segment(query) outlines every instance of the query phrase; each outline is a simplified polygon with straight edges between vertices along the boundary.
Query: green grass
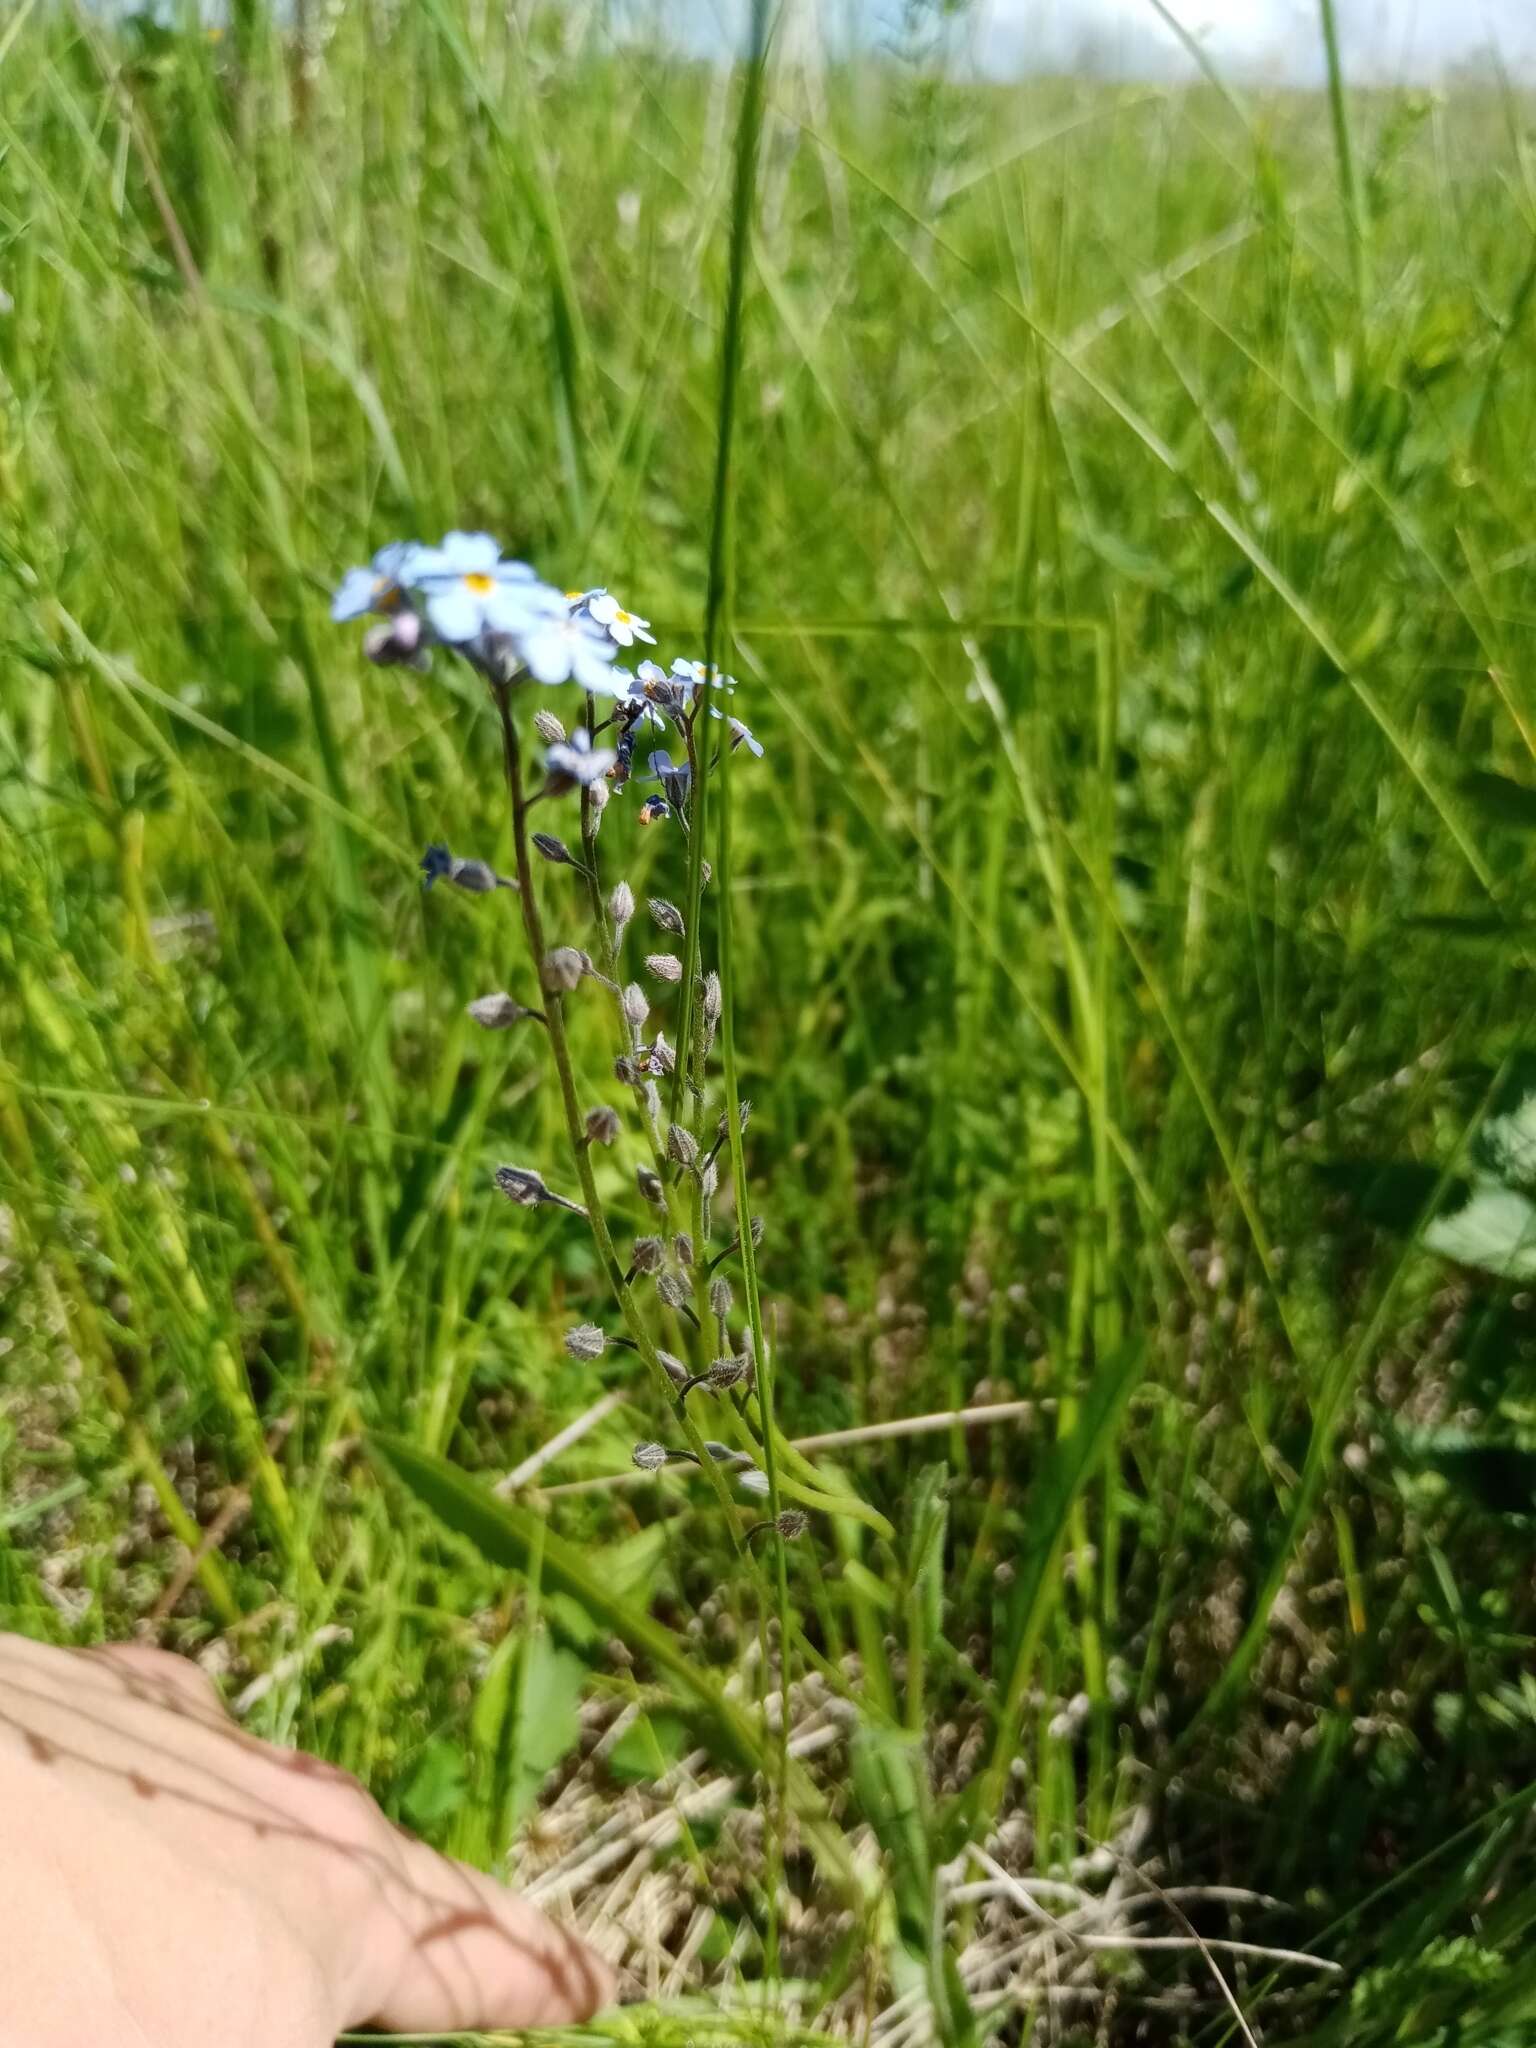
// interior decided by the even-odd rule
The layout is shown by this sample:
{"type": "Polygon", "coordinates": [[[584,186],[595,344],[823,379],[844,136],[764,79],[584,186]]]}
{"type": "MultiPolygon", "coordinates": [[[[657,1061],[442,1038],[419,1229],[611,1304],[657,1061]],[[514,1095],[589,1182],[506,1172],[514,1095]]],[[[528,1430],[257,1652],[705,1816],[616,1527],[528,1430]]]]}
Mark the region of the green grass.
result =
{"type": "MultiPolygon", "coordinates": [[[[1110,1841],[1169,1886],[1245,1886],[1278,1904],[1189,1906],[1203,1936],[1318,1949],[1343,1980],[1222,1957],[1248,2021],[1269,2040],[1500,2047],[1532,2038],[1532,1488],[1536,1360],[1529,1263],[1505,1247],[1456,1264],[1425,1246],[1430,1214],[1487,1167],[1485,1121],[1528,1085],[1536,626],[1536,127],[1517,93],[1317,97],[937,81],[897,54],[807,71],[770,46],[755,151],[738,79],[610,45],[590,14],[536,14],[524,37],[461,0],[335,10],[305,49],[256,4],[217,39],[34,4],[0,33],[0,1082],[6,1350],[0,1360],[0,1624],[81,1642],[143,1628],[244,1681],[275,1674],[249,1724],[359,1770],[390,1807],[459,1852],[495,1862],[572,1765],[578,1699],[642,1708],[663,1759],[679,1725],[764,1808],[771,1884],[718,1818],[675,1852],[717,1918],[689,1984],[751,1983],[810,2026],[915,1986],[939,2039],[1239,2040],[1199,1952],[1111,1955],[1083,2006],[1028,2002],[1002,2022],[953,1967],[985,1916],[948,1898],[941,1869],[971,1841],[1045,1874],[1110,1841]],[[572,1219],[496,1202],[488,1168],[511,1157],[561,1178],[561,1105],[541,1040],[478,1033],[463,1004],[526,975],[506,904],[418,888],[428,840],[510,864],[496,723],[464,678],[370,670],[324,610],[331,580],[384,538],[484,523],[557,582],[609,582],[655,621],[667,655],[719,645],[769,757],[729,769],[731,1082],[757,1106],[745,1143],[776,1418],[789,1437],[1022,1398],[1034,1421],[855,1446],[841,1469],[897,1535],[820,1517],[774,1577],[735,1560],[709,1489],[680,1482],[549,1497],[465,1546],[379,1472],[364,1434],[488,1482],[615,1386],[634,1397],[543,1475],[551,1483],[612,1473],[664,1422],[623,1352],[577,1366],[559,1335],[605,1305],[596,1259],[572,1219]],[[769,1619],[850,1703],[851,1730],[784,1784],[750,1650],[769,1619]],[[846,1909],[848,1843],[873,1834],[865,1891],[846,1909]],[[225,1519],[172,1606],[190,1543],[225,1519]]],[[[609,876],[690,904],[678,836],[638,835],[615,804],[600,842],[609,876]]],[[[571,1012],[584,1086],[601,1098],[609,1050],[597,1004],[571,1012]]],[[[584,944],[580,886],[550,871],[545,922],[584,944]]],[[[702,2024],[665,2000],[658,2039],[702,2024]]]]}

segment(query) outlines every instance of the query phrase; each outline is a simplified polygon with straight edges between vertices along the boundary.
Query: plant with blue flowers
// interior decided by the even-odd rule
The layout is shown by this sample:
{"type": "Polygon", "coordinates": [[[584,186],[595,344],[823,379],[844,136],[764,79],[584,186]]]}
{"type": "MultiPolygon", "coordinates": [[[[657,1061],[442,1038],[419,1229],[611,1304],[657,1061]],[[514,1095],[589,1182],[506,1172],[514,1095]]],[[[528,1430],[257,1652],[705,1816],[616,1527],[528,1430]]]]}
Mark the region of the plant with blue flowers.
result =
{"type": "Polygon", "coordinates": [[[555,1067],[569,1147],[569,1195],[531,1166],[498,1166],[495,1188],[517,1207],[556,1207],[588,1222],[621,1330],[585,1322],[566,1336],[571,1357],[598,1358],[612,1344],[633,1352],[649,1375],[681,1443],[637,1445],[634,1462],[643,1472],[685,1466],[707,1475],[739,1549],[761,1533],[800,1534],[811,1507],[851,1514],[887,1532],[885,1520],[852,1495],[835,1494],[775,1428],[754,1258],[763,1219],[744,1227],[742,1138],[752,1106],[716,1083],[714,1053],[728,997],[719,970],[705,963],[700,930],[711,869],[702,852],[701,798],[711,770],[737,749],[761,758],[762,743],[719,702],[736,694],[736,679],[695,659],[620,667],[618,652],[655,641],[649,623],[604,587],[562,592],[484,533],[452,531],[435,547],[395,541],[343,577],[331,606],[336,621],[372,617],[362,648],[372,662],[426,667],[438,653],[463,661],[485,685],[499,723],[515,860],[513,876],[435,843],[421,861],[425,887],[443,880],[477,895],[513,890],[541,1008],[501,990],[476,998],[468,1012],[485,1030],[543,1027],[555,1067]],[[634,807],[640,826],[671,821],[688,842],[688,908],[650,897],[649,921],[670,943],[625,966],[638,904],[627,880],[604,887],[597,837],[609,805],[633,784],[652,788],[634,807]],[[616,1035],[610,1075],[630,1100],[628,1123],[610,1103],[586,1103],[567,1027],[566,1004],[588,1000],[604,991],[616,1035]],[[541,888],[548,868],[577,872],[586,888],[585,944],[551,943],[541,888]],[[576,801],[581,851],[531,822],[536,806],[576,801]],[[599,1179],[594,1153],[626,1143],[633,1159],[619,1198],[610,1172],[599,1179]],[[770,1521],[741,1526],[732,1484],[771,1503],[770,1521]],[[565,686],[581,692],[580,722],[569,728],[542,693],[565,686]],[[675,989],[680,1013],[675,1045],[652,1019],[657,1001],[675,989]],[[749,1316],[738,1323],[724,1263],[740,1263],[749,1316]],[[704,1438],[691,1410],[702,1399],[720,1416],[721,1436],[704,1438]],[[641,1225],[624,1227],[618,1212],[622,1201],[639,1203],[641,1225]]]}

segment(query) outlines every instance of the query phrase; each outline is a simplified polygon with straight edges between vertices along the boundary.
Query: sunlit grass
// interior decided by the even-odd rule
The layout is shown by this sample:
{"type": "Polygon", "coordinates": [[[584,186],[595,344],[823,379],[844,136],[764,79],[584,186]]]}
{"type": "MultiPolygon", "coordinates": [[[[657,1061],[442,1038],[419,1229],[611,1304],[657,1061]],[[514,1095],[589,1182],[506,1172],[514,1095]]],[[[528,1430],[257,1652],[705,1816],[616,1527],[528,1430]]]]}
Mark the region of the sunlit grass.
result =
{"type": "MultiPolygon", "coordinates": [[[[879,1439],[840,1452],[898,1542],[840,1523],[791,1553],[772,1607],[857,1709],[861,1744],[829,1774],[839,1826],[874,1829],[883,1879],[852,1926],[796,1945],[776,1891],[722,1878],[700,1981],[760,1981],[776,1948],[798,2024],[909,1958],[948,2040],[989,2009],[947,1971],[977,1915],[942,1922],[940,1869],[1018,1814],[1038,1872],[1129,1834],[1162,1883],[1244,1886],[1284,1903],[1206,1925],[1383,1971],[1357,1999],[1234,1963],[1234,1985],[1274,2038],[1437,2041],[1476,2004],[1489,2045],[1529,2021],[1530,1518],[1427,1477],[1414,1444],[1447,1423],[1521,1454],[1536,1405],[1527,1296],[1412,1242],[1523,1070],[1529,1025],[1535,222],[1530,103],[1518,96],[1270,98],[1055,83],[968,88],[886,58],[816,73],[767,54],[760,151],[739,150],[742,80],[611,47],[588,15],[501,18],[438,0],[398,14],[346,7],[306,51],[257,8],[215,40],[37,6],[0,35],[0,478],[0,1111],[9,1348],[0,1365],[0,1622],[78,1639],[135,1627],[276,1678],[251,1723],[334,1755],[451,1848],[493,1861],[578,1739],[564,1672],[604,1706],[683,1716],[717,1769],[740,1769],[638,1622],[721,1684],[763,1620],[702,1496],[675,1485],[550,1497],[554,1536],[622,1610],[583,1630],[579,1590],[489,1568],[404,1509],[360,1448],[371,1429],[486,1478],[512,1468],[626,1374],[560,1349],[598,1283],[580,1235],[492,1203],[490,1164],[555,1156],[559,1105],[533,1042],[478,1033],[463,1005],[518,970],[505,925],[415,875],[429,839],[506,860],[494,721],[452,676],[370,671],[324,619],[330,581],[390,534],[483,522],[560,584],[611,581],[679,648],[719,640],[768,759],[729,772],[733,1084],[756,1104],[742,1163],[769,1219],[759,1278],[786,1436],[1027,1398],[1030,1424],[879,1439]],[[532,1616],[573,1664],[517,1662],[532,1616]],[[1419,1170],[1387,1215],[1378,1165],[1419,1170]]],[[[1148,1959],[1120,2012],[1216,2041],[1233,2022],[1202,1964],[1148,1959]],[[1188,1984],[1177,2016],[1138,1999],[1188,1984]]],[[[616,1472],[651,1425],[641,1390],[542,1476],[557,1483],[616,1472]]],[[[684,848],[653,832],[630,877],[692,907],[684,848]]],[[[789,1895],[821,1896],[767,1803],[789,1895]]]]}

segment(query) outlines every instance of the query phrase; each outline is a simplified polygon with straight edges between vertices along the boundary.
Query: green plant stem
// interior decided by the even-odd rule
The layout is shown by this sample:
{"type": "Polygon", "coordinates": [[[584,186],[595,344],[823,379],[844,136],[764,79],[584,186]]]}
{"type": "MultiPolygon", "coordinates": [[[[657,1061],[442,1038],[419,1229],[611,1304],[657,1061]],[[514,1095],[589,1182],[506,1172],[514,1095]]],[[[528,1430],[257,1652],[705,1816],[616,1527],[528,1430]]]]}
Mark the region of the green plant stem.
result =
{"type": "MultiPolygon", "coordinates": [[[[559,1082],[570,1148],[595,1244],[629,1332],[654,1381],[680,1421],[692,1449],[706,1471],[723,1510],[733,1546],[740,1554],[744,1548],[737,1512],[721,1472],[705,1450],[702,1437],[683,1406],[676,1401],[676,1391],[641,1315],[616,1253],[584,1135],[584,1127],[565,1024],[563,991],[547,990],[546,1027],[559,1082]]],[[[510,706],[511,685],[493,688],[502,734],[504,767],[511,812],[516,868],[523,925],[535,974],[542,986],[542,967],[547,951],[530,854],[527,821],[528,798],[523,790],[520,745],[510,706]]]]}

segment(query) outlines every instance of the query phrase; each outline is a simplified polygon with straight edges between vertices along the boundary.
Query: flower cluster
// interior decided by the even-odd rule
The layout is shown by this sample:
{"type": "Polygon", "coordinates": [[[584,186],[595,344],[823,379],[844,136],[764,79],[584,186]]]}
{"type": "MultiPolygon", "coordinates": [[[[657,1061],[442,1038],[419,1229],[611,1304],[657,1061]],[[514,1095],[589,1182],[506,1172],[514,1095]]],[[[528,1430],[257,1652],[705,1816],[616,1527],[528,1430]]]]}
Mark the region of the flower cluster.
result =
{"type": "Polygon", "coordinates": [[[645,772],[634,771],[635,744],[642,730],[674,730],[689,743],[706,690],[710,717],[725,721],[731,745],[761,758],[764,747],[744,722],[723,710],[718,700],[736,693],[736,679],[700,661],[677,657],[666,670],[647,657],[632,672],[615,661],[618,650],[655,642],[648,620],[626,609],[606,587],[564,592],[541,580],[526,562],[505,557],[490,533],[453,530],[435,547],[412,541],[393,541],[377,551],[369,565],[349,569],[333,595],[331,617],[338,622],[374,615],[381,621],[364,639],[364,652],[378,664],[426,665],[435,646],[448,647],[499,686],[526,679],[551,687],[571,683],[612,706],[601,724],[566,735],[557,718],[541,713],[536,724],[553,728],[545,756],[547,795],[590,789],[601,780],[621,789],[630,780],[661,785],[639,808],[643,825],[686,814],[693,758],[674,764],[666,747],[648,750],[645,772]],[[596,744],[608,732],[612,745],[596,744]]]}

